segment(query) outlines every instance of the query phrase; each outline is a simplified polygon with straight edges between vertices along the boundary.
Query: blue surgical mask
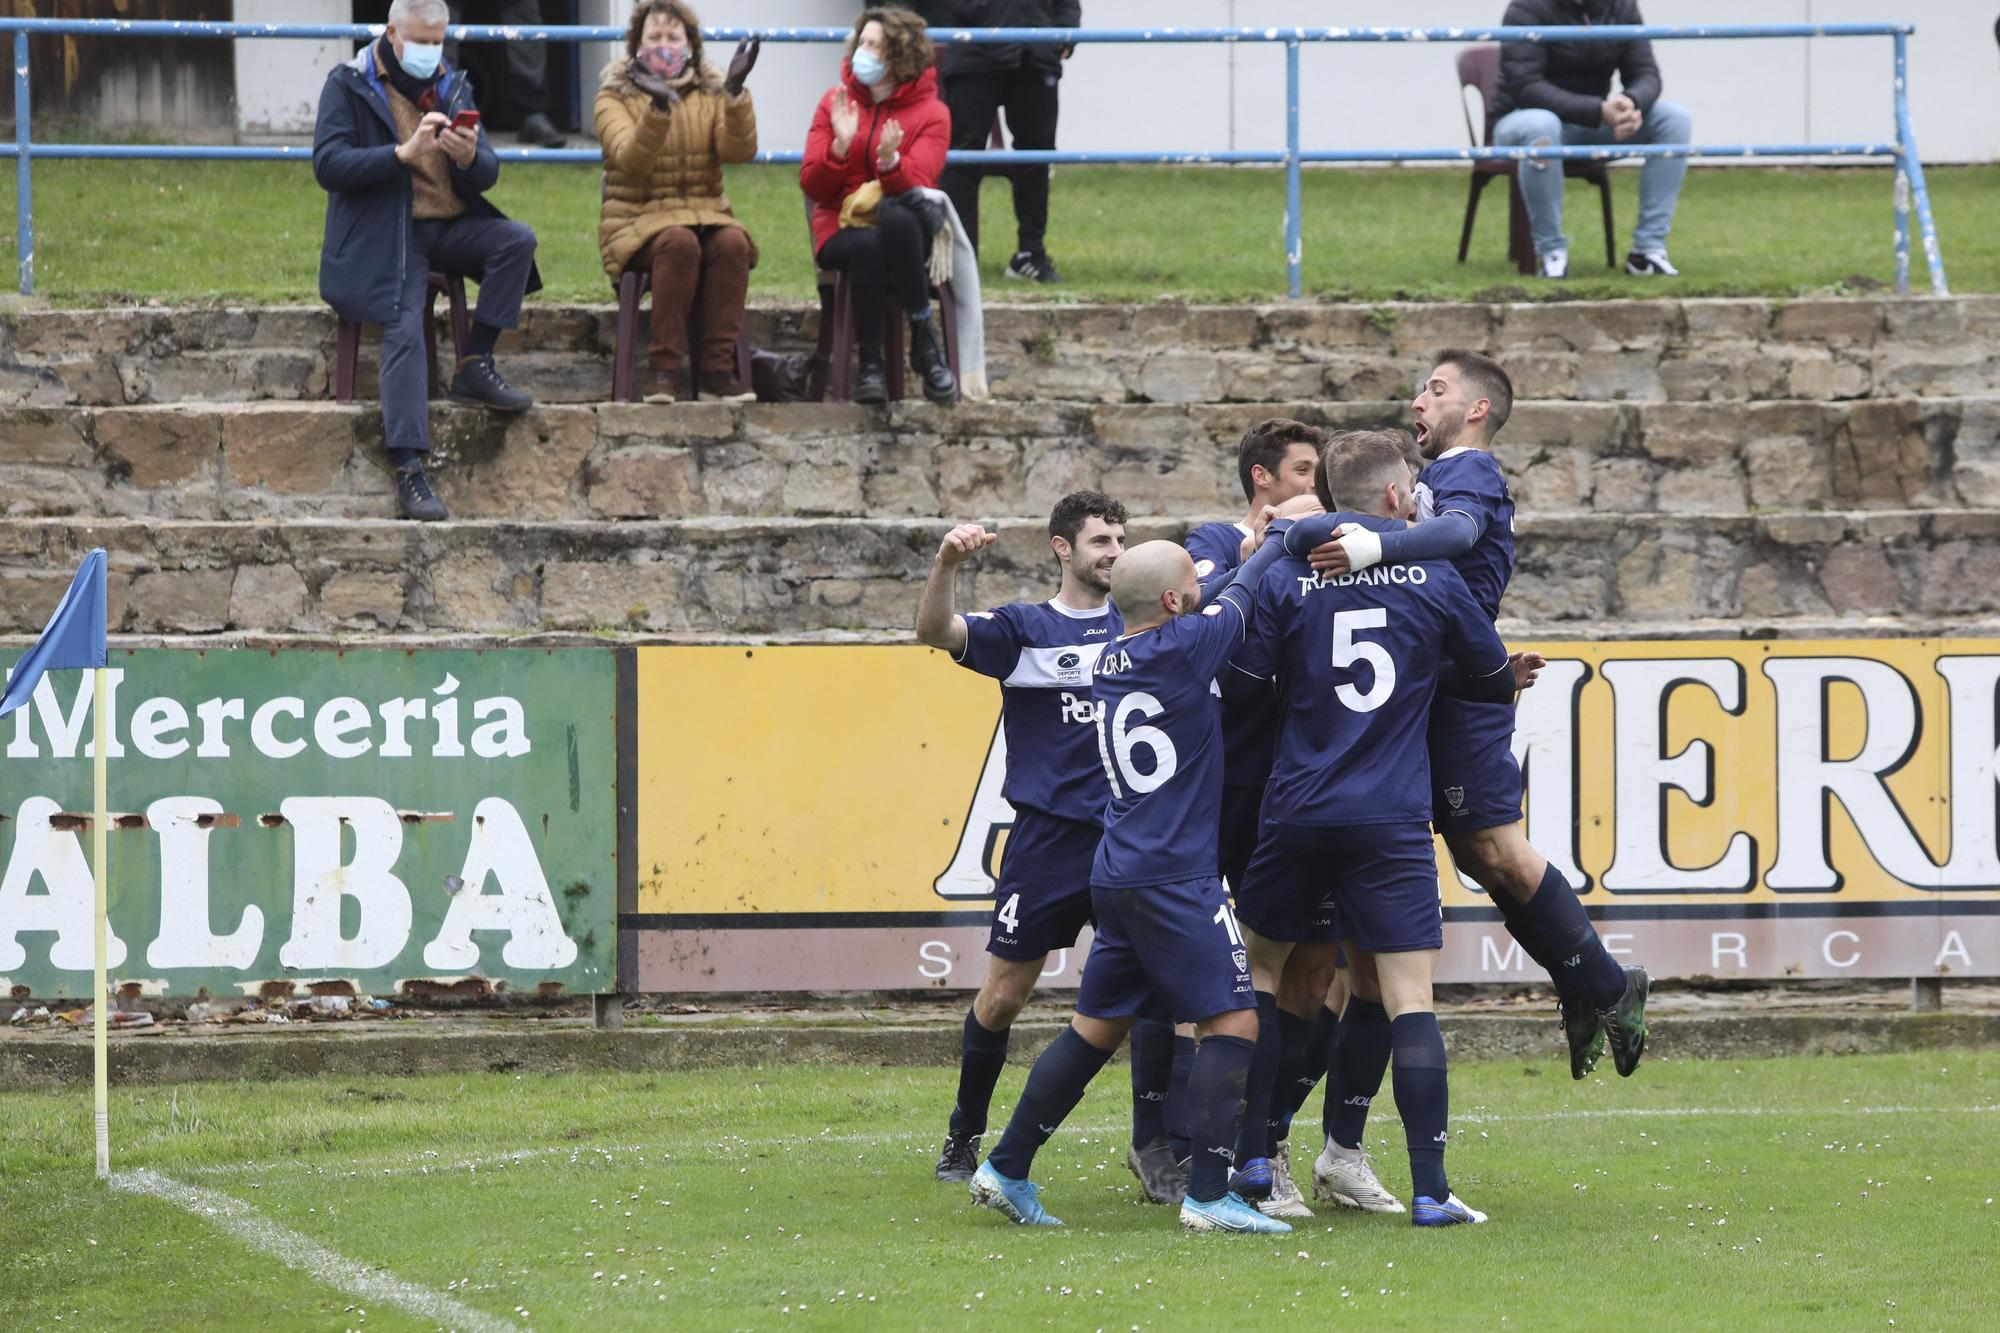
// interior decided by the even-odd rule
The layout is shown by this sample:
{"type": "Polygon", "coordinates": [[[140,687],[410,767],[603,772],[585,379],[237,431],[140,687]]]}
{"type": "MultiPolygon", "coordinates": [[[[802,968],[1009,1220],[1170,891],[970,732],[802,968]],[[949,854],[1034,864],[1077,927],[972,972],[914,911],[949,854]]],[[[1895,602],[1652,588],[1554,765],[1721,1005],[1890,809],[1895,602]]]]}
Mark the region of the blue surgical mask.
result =
{"type": "Polygon", "coordinates": [[[887,73],[886,66],[879,56],[865,49],[857,49],[851,57],[850,66],[855,78],[866,85],[874,85],[883,81],[887,73]]]}
{"type": "Polygon", "coordinates": [[[431,78],[440,65],[443,54],[443,43],[427,44],[406,40],[398,61],[406,73],[415,79],[424,80],[431,78]]]}

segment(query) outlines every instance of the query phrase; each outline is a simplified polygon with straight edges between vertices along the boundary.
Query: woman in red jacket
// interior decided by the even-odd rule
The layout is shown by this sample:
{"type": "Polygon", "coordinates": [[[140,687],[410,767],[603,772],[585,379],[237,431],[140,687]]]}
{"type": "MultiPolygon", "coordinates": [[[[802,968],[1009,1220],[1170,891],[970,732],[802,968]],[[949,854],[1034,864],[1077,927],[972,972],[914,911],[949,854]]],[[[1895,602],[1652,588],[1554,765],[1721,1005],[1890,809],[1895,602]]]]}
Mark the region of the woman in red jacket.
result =
{"type": "Polygon", "coordinates": [[[927,268],[930,232],[917,209],[889,202],[912,191],[934,189],[943,170],[950,133],[949,113],[938,96],[932,44],[922,18],[899,6],[865,9],[848,43],[840,83],[821,98],[808,133],[800,185],[813,204],[811,224],[818,265],[847,272],[854,314],[859,364],[852,399],[864,403],[886,402],[887,384],[882,351],[887,300],[892,287],[910,321],[910,363],[922,378],[925,396],[938,404],[952,402],[957,386],[933,331],[927,268]],[[849,199],[871,183],[878,185],[882,204],[874,210],[874,225],[865,225],[867,209],[846,209],[849,199]]]}

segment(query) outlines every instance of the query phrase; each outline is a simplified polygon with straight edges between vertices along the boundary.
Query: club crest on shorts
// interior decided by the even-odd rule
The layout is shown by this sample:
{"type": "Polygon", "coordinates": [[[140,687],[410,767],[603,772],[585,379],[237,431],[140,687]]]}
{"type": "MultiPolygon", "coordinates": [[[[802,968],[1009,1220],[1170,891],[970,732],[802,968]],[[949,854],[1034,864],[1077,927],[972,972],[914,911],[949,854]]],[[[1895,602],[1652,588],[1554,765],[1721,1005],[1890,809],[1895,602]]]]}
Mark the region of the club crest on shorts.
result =
{"type": "Polygon", "coordinates": [[[1464,788],[1459,786],[1445,788],[1446,799],[1451,809],[1455,812],[1461,811],[1463,807],[1465,794],[1464,788]]]}

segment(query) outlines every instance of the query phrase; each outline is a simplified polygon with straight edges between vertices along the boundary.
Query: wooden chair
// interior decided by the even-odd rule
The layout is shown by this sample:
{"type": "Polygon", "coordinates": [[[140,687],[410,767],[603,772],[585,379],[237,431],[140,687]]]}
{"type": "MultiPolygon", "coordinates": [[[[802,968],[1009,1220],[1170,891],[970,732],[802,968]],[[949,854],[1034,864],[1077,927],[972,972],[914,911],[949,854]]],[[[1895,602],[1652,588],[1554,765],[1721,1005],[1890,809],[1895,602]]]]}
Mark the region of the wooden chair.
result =
{"type": "MultiPolygon", "coordinates": [[[[437,360],[434,310],[436,297],[441,293],[447,295],[455,359],[463,355],[471,336],[464,278],[432,271],[429,275],[422,323],[428,368],[428,397],[434,401],[442,396],[437,360]]],[[[338,324],[334,381],[334,399],[345,404],[354,400],[361,325],[341,318],[338,324]]]]}
{"type": "MultiPolygon", "coordinates": [[[[1510,208],[1508,254],[1522,274],[1536,273],[1536,258],[1525,206],[1518,182],[1518,171],[1526,164],[1504,159],[1474,160],[1458,255],[1460,264],[1466,261],[1481,194],[1490,180],[1501,175],[1509,179],[1510,208]]],[[[1496,120],[1491,113],[1500,69],[1500,48],[1496,43],[1467,46],[1457,57],[1461,107],[1464,113],[1469,137],[1473,147],[1493,147],[1493,131],[1496,120]],[[1474,124],[1470,108],[1465,105],[1464,91],[1469,87],[1479,90],[1485,110],[1483,134],[1474,124]]],[[[1608,163],[1595,161],[1567,161],[1560,164],[1567,179],[1579,179],[1597,185],[1601,198],[1607,266],[1618,267],[1608,163]]]]}
{"type": "MultiPolygon", "coordinates": [[[[612,394],[613,401],[641,401],[643,396],[636,365],[641,340],[640,327],[641,302],[651,291],[651,274],[647,267],[625,269],[619,279],[612,394]]],[[[704,312],[698,289],[686,323],[685,365],[689,400],[699,398],[699,334],[704,325],[704,312]]],[[[752,355],[746,331],[740,332],[735,352],[737,378],[747,388],[752,382],[752,355]]]]}

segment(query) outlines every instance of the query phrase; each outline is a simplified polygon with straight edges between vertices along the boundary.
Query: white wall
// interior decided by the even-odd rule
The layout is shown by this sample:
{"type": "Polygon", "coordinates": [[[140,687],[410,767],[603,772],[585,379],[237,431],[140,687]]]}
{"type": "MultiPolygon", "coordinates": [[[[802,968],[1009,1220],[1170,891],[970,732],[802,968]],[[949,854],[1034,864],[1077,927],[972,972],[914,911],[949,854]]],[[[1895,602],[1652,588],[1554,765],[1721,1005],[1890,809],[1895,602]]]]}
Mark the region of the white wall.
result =
{"type": "MultiPolygon", "coordinates": [[[[1282,46],[1092,46],[1080,48],[1064,81],[1060,146],[1075,149],[1278,149],[1284,141],[1284,59],[1282,46]]],[[[1698,138],[1711,142],[1869,141],[1893,139],[1889,38],[1657,42],[1666,95],[1691,107],[1698,138]]],[[[2000,50],[1994,43],[1995,0],[1651,0],[1646,17],[1661,24],[1847,22],[1903,18],[1918,24],[1910,55],[1912,118],[1926,161],[2000,161],[2000,50]]],[[[1466,130],[1455,99],[1454,45],[1309,45],[1303,53],[1302,138],[1307,147],[1440,147],[1462,143],[1466,130]]],[[[1085,23],[1096,27],[1370,25],[1470,26],[1497,22],[1506,0],[1083,0],[1085,23]]],[[[342,43],[238,42],[238,93],[243,128],[269,126],[307,133],[325,70],[344,56],[342,43]]],[[[752,78],[765,148],[798,149],[817,98],[834,79],[838,56],[829,46],[769,43],[752,78]]],[[[843,26],[859,10],[858,0],[712,0],[697,7],[705,23],[738,26],[843,26]]],[[[337,22],[347,11],[341,0],[237,0],[238,18],[337,22]]],[[[582,22],[623,24],[626,0],[584,0],[582,22]]],[[[586,47],[582,60],[586,93],[617,49],[609,44],[586,47]]],[[[729,47],[715,43],[710,59],[725,65],[729,47]]]]}

